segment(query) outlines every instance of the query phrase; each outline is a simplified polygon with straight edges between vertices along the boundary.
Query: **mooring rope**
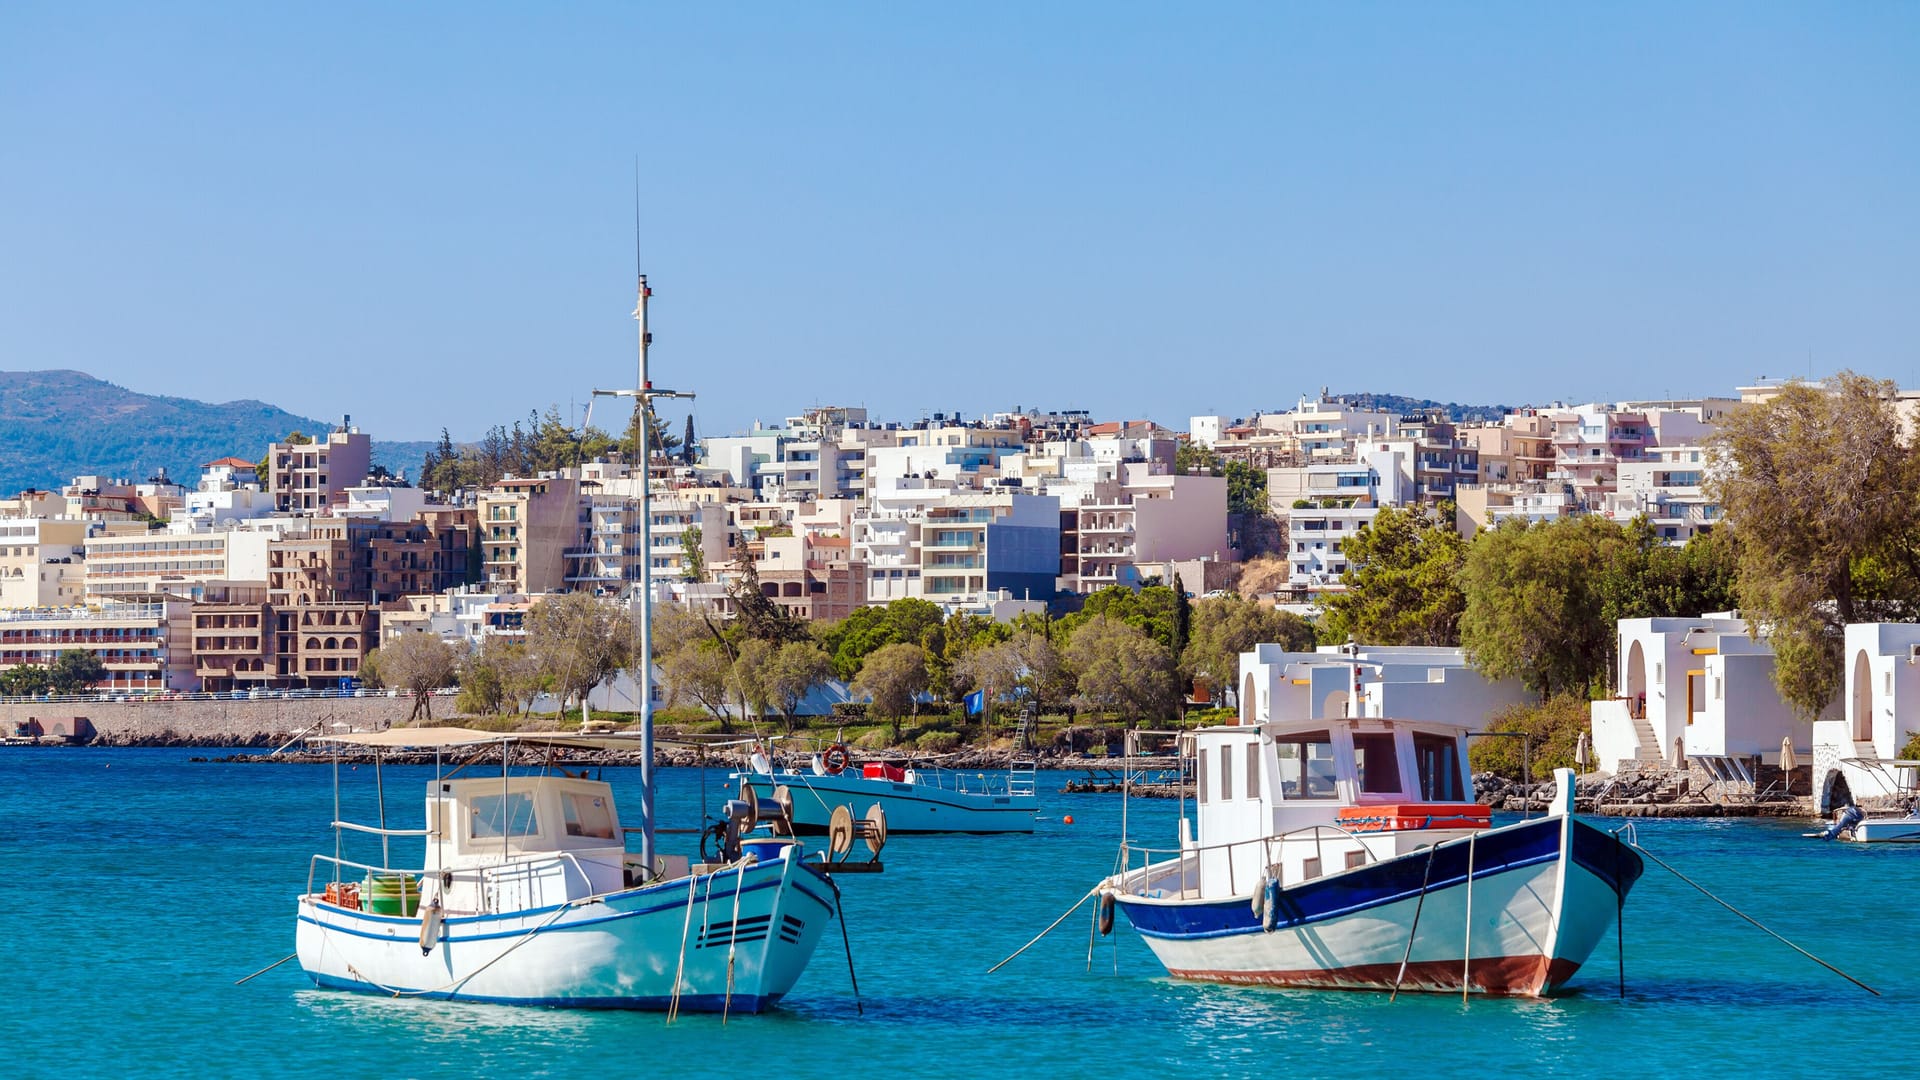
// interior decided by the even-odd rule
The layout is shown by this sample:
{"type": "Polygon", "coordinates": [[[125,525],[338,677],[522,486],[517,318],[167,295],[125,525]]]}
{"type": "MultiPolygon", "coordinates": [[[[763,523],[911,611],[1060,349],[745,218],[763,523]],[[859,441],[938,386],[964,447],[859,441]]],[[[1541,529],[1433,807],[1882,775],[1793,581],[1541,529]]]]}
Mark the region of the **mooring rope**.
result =
{"type": "MultiPolygon", "coordinates": [[[[575,901],[566,901],[548,919],[528,931],[500,953],[472,972],[438,987],[419,990],[405,990],[384,985],[360,972],[351,964],[346,965],[348,972],[361,981],[395,997],[418,997],[453,991],[469,982],[551,926],[573,908],[575,901]]],[[[322,928],[323,938],[326,931],[322,928]]]]}
{"type": "Polygon", "coordinates": [[[1636,841],[1630,843],[1634,849],[1727,910],[1800,954],[1876,996],[1881,996],[1880,992],[1830,963],[1818,957],[1767,927],[1752,917],[1716,895],[1659,858],[1636,841]]]}
{"type": "Polygon", "coordinates": [[[850,979],[855,999],[857,1015],[864,1015],[864,1009],[858,986],[854,963],[851,953],[849,936],[844,915],[844,899],[835,879],[830,874],[825,877],[835,896],[835,909],[843,937],[843,948],[847,961],[850,979]]]}
{"type": "Polygon", "coordinates": [[[235,982],[234,985],[241,985],[282,965],[297,958],[298,953],[287,956],[235,982]]]}
{"type": "Polygon", "coordinates": [[[1391,1003],[1396,1000],[1408,966],[1430,881],[1431,873],[1438,845],[1436,842],[1428,847],[1429,856],[1426,861],[1420,893],[1417,899],[1415,912],[1412,921],[1406,946],[1389,1001],[1391,1003]]]}
{"type": "Polygon", "coordinates": [[[1045,929],[1018,950],[989,969],[985,974],[992,974],[1022,954],[1054,930],[1088,900],[1100,892],[1106,883],[1103,881],[1094,887],[1045,929]]]}

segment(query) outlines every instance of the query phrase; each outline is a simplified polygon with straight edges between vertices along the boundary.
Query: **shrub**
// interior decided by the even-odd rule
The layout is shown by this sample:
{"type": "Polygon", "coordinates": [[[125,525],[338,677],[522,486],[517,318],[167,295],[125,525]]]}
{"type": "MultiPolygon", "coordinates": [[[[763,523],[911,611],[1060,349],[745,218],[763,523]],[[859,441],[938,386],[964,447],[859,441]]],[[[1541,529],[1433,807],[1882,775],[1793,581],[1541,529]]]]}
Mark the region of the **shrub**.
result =
{"type": "Polygon", "coordinates": [[[860,701],[845,701],[833,703],[831,714],[837,720],[857,720],[865,718],[868,713],[868,702],[860,701]]]}
{"type": "Polygon", "coordinates": [[[886,729],[874,729],[863,734],[853,741],[853,746],[862,749],[884,749],[891,745],[886,729]]]}
{"type": "Polygon", "coordinates": [[[915,749],[925,753],[945,753],[953,751],[960,745],[961,737],[958,733],[949,731],[929,731],[920,735],[915,743],[915,749]]]}
{"type": "MultiPolygon", "coordinates": [[[[1513,731],[1526,733],[1530,744],[1532,778],[1538,780],[1549,776],[1554,768],[1575,767],[1574,759],[1580,734],[1590,727],[1590,704],[1582,695],[1564,694],[1555,696],[1544,703],[1511,706],[1495,715],[1485,729],[1490,732],[1513,731]]],[[[1471,742],[1470,759],[1473,772],[1491,772],[1513,779],[1522,778],[1522,740],[1515,738],[1481,738],[1471,742]]]]}

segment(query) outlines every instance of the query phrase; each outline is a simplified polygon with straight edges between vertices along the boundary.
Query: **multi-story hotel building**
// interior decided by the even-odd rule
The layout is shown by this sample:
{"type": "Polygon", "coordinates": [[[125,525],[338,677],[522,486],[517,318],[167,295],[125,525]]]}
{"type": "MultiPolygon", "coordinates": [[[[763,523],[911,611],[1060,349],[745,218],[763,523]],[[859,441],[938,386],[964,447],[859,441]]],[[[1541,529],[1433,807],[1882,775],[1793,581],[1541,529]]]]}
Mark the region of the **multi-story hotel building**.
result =
{"type": "Polygon", "coordinates": [[[311,514],[346,501],[346,488],[360,486],[369,474],[371,463],[371,438],[351,426],[348,416],[340,426],[325,437],[306,444],[272,443],[268,449],[268,489],[279,511],[311,514]]]}
{"type": "Polygon", "coordinates": [[[146,692],[193,689],[196,685],[191,648],[189,602],[172,597],[147,597],[135,602],[111,602],[95,606],[9,610],[0,610],[0,669],[24,665],[51,666],[62,652],[78,648],[99,657],[108,674],[94,688],[107,691],[146,692]]]}
{"type": "Polygon", "coordinates": [[[0,519],[0,608],[66,607],[80,603],[84,594],[84,545],[87,522],[69,519],[0,519]]]}

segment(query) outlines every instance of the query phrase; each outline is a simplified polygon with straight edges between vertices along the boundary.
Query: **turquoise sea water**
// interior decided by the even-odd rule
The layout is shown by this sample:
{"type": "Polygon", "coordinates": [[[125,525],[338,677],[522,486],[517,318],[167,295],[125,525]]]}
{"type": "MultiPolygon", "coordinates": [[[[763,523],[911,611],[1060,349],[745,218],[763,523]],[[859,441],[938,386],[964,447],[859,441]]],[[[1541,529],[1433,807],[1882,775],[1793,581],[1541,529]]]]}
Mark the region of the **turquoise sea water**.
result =
{"type": "MultiPolygon", "coordinates": [[[[1652,865],[1625,910],[1626,999],[1617,999],[1614,940],[1606,939],[1567,997],[1546,1002],[1319,992],[1214,987],[1170,981],[1124,923],[1096,946],[1089,971],[1087,909],[997,975],[985,970],[1038,932],[1111,868],[1121,829],[1119,796],[1057,794],[1062,775],[1041,774],[1042,828],[1032,837],[899,837],[885,850],[886,874],[842,879],[864,1014],[858,1015],[837,930],[830,930],[805,977],[780,1009],[757,1017],[686,1016],[669,1026],[660,1014],[557,1011],[397,1000],[313,989],[292,962],[241,987],[233,981],[292,952],[294,905],[312,853],[331,850],[332,776],[329,767],[192,764],[187,750],[17,749],[0,750],[0,1063],[6,1076],[691,1076],[854,1077],[909,1070],[926,1075],[1448,1076],[1663,1075],[1732,1069],[1767,1077],[1883,1074],[1887,1040],[1905,1041],[1920,993],[1913,951],[1920,850],[1817,843],[1800,837],[1805,824],[1730,819],[1641,823],[1638,836],[1649,849],[1788,937],[1882,991],[1876,999],[1770,940],[1652,865]]],[[[701,772],[663,770],[662,824],[696,824],[702,797],[701,772]]],[[[385,781],[392,825],[416,828],[427,770],[389,768],[385,781]]],[[[1168,845],[1175,804],[1134,801],[1130,831],[1146,846],[1168,845]]],[[[373,818],[371,768],[345,774],[349,819],[373,818]]],[[[606,771],[632,819],[635,770],[606,771]]],[[[718,770],[704,774],[709,806],[726,796],[718,770]]]]}

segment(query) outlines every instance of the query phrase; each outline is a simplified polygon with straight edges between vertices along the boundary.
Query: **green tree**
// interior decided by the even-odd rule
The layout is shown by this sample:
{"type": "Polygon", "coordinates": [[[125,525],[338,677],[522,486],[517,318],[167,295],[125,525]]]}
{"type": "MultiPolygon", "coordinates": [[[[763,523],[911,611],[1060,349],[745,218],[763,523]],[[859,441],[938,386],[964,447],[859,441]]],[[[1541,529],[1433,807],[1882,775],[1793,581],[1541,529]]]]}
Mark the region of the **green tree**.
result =
{"type": "Polygon", "coordinates": [[[34,664],[22,664],[0,671],[0,694],[12,697],[28,697],[48,693],[51,686],[50,674],[46,666],[34,664]]]}
{"type": "Polygon", "coordinates": [[[1451,522],[1451,515],[1429,507],[1385,508],[1343,542],[1348,567],[1341,577],[1346,591],[1329,594],[1322,601],[1325,639],[1337,642],[1351,638],[1366,644],[1432,646],[1457,646],[1465,598],[1457,579],[1466,559],[1467,545],[1451,522]]]}
{"type": "Polygon", "coordinates": [[[1200,600],[1194,607],[1194,627],[1188,644],[1181,656],[1181,668],[1188,676],[1203,678],[1214,688],[1232,688],[1237,685],[1239,656],[1261,643],[1275,643],[1292,652],[1312,651],[1316,642],[1314,625],[1300,616],[1235,596],[1200,600]]]}
{"type": "Polygon", "coordinates": [[[1229,513],[1254,516],[1266,516],[1270,511],[1267,490],[1267,474],[1243,461],[1233,460],[1225,463],[1223,474],[1227,478],[1228,507],[1229,513]]]}
{"type": "Polygon", "coordinates": [[[551,681],[552,689],[560,698],[562,709],[607,681],[631,659],[634,647],[629,621],[621,610],[595,597],[582,593],[546,595],[527,612],[525,623],[527,646],[551,681]]]}
{"type": "Polygon", "coordinates": [[[799,728],[798,709],[808,694],[832,678],[831,662],[827,654],[811,641],[794,641],[782,644],[774,654],[766,669],[764,686],[769,700],[780,712],[787,731],[791,732],[799,728]]]}
{"type": "Polygon", "coordinates": [[[1601,587],[1610,566],[1628,544],[1620,527],[1601,518],[1581,517],[1534,525],[1512,520],[1477,535],[1458,577],[1467,604],[1459,622],[1461,643],[1474,667],[1491,678],[1516,677],[1545,698],[1557,693],[1587,693],[1610,670],[1617,630],[1606,618],[1607,599],[1601,587]]]}
{"type": "Polygon", "coordinates": [[[1197,474],[1216,476],[1224,476],[1224,465],[1220,456],[1210,448],[1190,441],[1180,443],[1176,449],[1175,462],[1175,472],[1182,475],[1197,474]]]}
{"type": "Polygon", "coordinates": [[[1192,618],[1192,602],[1177,571],[1173,576],[1172,587],[1174,598],[1169,646],[1177,657],[1183,652],[1190,637],[1192,618]]]}
{"type": "Polygon", "coordinates": [[[703,548],[703,530],[698,526],[690,526],[681,533],[684,572],[689,581],[703,583],[708,579],[703,548]]]}
{"type": "Polygon", "coordinates": [[[108,673],[104,664],[95,653],[83,649],[70,649],[59,652],[51,666],[48,675],[51,691],[58,694],[78,694],[107,677],[108,673]]]}
{"type": "Polygon", "coordinates": [[[408,691],[414,697],[409,722],[423,715],[431,721],[431,696],[434,691],[454,683],[459,667],[459,654],[437,635],[430,633],[407,633],[386,642],[369,658],[385,685],[408,691]]]}
{"type": "Polygon", "coordinates": [[[732,686],[730,661],[719,645],[713,642],[688,641],[665,656],[661,661],[669,703],[676,703],[683,698],[689,698],[705,709],[720,722],[722,732],[731,732],[728,697],[732,686]]]}
{"type": "Polygon", "coordinates": [[[925,651],[917,644],[895,643],[881,647],[867,657],[851,687],[852,693],[869,697],[873,714],[886,718],[891,724],[891,741],[897,744],[901,739],[901,718],[917,714],[920,695],[928,690],[928,680],[925,651]]]}
{"type": "Polygon", "coordinates": [[[1060,629],[1068,635],[1074,634],[1081,625],[1099,618],[1108,618],[1122,622],[1141,630],[1170,650],[1173,646],[1176,618],[1176,598],[1174,589],[1165,586],[1149,585],[1136,590],[1121,586],[1109,586],[1097,591],[1086,599],[1081,610],[1063,617],[1057,622],[1060,629]]]}
{"type": "Polygon", "coordinates": [[[1724,418],[1709,442],[1709,487],[1734,533],[1739,607],[1753,628],[1766,627],[1775,658],[1774,679],[1783,697],[1805,719],[1819,716],[1842,684],[1842,630],[1851,622],[1912,621],[1920,606],[1920,455],[1904,433],[1895,407],[1896,385],[1842,371],[1818,387],[1793,381],[1764,403],[1742,405],[1724,418]]]}
{"type": "Polygon", "coordinates": [[[879,649],[892,644],[921,644],[930,629],[942,625],[944,615],[939,606],[920,598],[899,598],[882,607],[865,607],[857,609],[845,619],[821,628],[820,639],[822,646],[832,657],[835,677],[851,681],[858,673],[865,658],[879,649]]]}
{"type": "Polygon", "coordinates": [[[1172,651],[1140,629],[1115,619],[1100,617],[1077,626],[1063,651],[1068,664],[1076,673],[1077,703],[1090,710],[1115,713],[1128,720],[1161,720],[1172,716],[1179,704],[1179,688],[1172,651]]]}

